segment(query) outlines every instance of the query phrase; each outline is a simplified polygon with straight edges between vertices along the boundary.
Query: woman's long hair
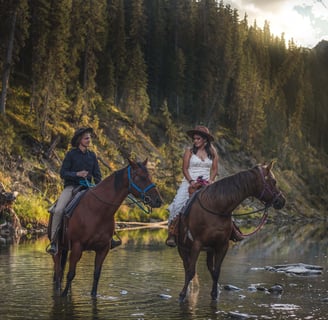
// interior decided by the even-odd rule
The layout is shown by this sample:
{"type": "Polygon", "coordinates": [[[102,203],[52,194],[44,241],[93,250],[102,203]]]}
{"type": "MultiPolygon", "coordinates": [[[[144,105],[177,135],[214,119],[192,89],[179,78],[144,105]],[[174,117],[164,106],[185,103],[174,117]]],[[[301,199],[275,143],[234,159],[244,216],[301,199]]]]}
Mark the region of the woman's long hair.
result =
{"type": "MultiPolygon", "coordinates": [[[[213,146],[208,140],[206,136],[199,134],[202,138],[206,140],[205,150],[207,154],[208,158],[212,160],[214,158],[213,149],[211,148],[215,148],[213,146]]],[[[195,154],[197,153],[198,149],[194,144],[192,148],[192,153],[195,154]]]]}

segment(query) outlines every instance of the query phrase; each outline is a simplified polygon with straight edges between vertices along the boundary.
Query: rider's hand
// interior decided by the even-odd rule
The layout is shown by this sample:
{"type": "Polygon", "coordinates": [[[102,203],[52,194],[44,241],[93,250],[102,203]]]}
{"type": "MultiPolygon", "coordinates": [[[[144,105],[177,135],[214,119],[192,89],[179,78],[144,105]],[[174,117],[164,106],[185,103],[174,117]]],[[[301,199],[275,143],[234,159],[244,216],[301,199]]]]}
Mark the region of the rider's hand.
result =
{"type": "Polygon", "coordinates": [[[80,177],[84,178],[88,176],[88,171],[84,170],[80,171],[75,174],[80,177]]]}

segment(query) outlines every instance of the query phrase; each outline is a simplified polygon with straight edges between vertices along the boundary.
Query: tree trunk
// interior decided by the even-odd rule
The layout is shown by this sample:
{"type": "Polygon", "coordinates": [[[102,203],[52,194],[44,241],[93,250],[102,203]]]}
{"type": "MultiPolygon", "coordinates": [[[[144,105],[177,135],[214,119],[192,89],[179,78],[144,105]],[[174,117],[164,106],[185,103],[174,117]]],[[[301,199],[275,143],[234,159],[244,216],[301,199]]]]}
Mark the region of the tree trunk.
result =
{"type": "Polygon", "coordinates": [[[13,14],[11,28],[8,46],[7,52],[6,59],[4,66],[2,78],[2,89],[0,107],[0,114],[4,115],[5,113],[6,102],[7,92],[9,81],[10,72],[12,57],[13,48],[15,31],[16,25],[17,11],[16,8],[13,14]]]}

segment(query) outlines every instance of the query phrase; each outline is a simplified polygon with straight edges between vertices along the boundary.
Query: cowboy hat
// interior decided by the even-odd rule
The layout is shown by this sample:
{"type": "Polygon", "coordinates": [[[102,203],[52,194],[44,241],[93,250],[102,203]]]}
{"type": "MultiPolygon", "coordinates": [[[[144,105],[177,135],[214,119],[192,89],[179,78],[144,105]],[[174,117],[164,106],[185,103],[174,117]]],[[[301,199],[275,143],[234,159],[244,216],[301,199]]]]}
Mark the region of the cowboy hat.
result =
{"type": "Polygon", "coordinates": [[[189,135],[192,139],[195,134],[196,134],[207,138],[209,142],[210,141],[214,141],[214,138],[210,133],[208,128],[204,126],[200,125],[198,125],[192,130],[187,131],[188,137],[189,135]]]}
{"type": "Polygon", "coordinates": [[[93,133],[93,129],[90,127],[86,127],[88,128],[80,128],[75,131],[74,135],[71,140],[71,145],[74,147],[78,147],[79,138],[85,133],[89,133],[91,134],[93,133]]]}

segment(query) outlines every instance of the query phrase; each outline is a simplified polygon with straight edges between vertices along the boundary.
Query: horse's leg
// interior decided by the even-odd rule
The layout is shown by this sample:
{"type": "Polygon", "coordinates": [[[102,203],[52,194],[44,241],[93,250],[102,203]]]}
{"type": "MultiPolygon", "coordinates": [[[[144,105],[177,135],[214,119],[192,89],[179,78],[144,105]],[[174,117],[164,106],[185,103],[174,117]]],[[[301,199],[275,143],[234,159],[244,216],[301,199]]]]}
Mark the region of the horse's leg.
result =
{"type": "Polygon", "coordinates": [[[217,300],[218,292],[218,281],[221,269],[221,266],[224,258],[227,252],[229,243],[228,243],[218,250],[217,248],[215,252],[207,252],[207,266],[210,273],[212,277],[212,285],[211,296],[213,300],[217,300]]]}
{"type": "Polygon", "coordinates": [[[69,270],[67,274],[66,281],[66,285],[64,290],[62,293],[62,297],[63,297],[67,296],[68,292],[71,287],[71,283],[73,280],[75,276],[76,272],[76,266],[78,262],[81,258],[82,254],[82,249],[79,243],[73,245],[71,251],[69,259],[69,270]]]}
{"type": "Polygon", "coordinates": [[[67,260],[68,252],[68,250],[67,249],[63,249],[62,252],[61,258],[61,262],[62,276],[63,276],[67,260]]]}
{"type": "Polygon", "coordinates": [[[59,294],[61,289],[61,284],[63,275],[64,267],[63,262],[62,264],[64,254],[61,248],[59,248],[57,254],[53,257],[54,265],[54,273],[53,278],[55,291],[59,294]]]}
{"type": "Polygon", "coordinates": [[[92,297],[96,297],[97,293],[98,284],[101,273],[103,263],[109,251],[109,245],[108,247],[101,249],[103,250],[96,251],[95,262],[94,268],[93,287],[92,285],[91,295],[92,297]]]}
{"type": "Polygon", "coordinates": [[[190,253],[185,255],[183,259],[184,266],[185,272],[185,281],[184,286],[182,290],[179,295],[179,299],[181,303],[184,299],[185,299],[190,281],[192,280],[195,275],[196,269],[196,263],[200,252],[201,244],[198,242],[194,242],[192,247],[190,253]]]}

